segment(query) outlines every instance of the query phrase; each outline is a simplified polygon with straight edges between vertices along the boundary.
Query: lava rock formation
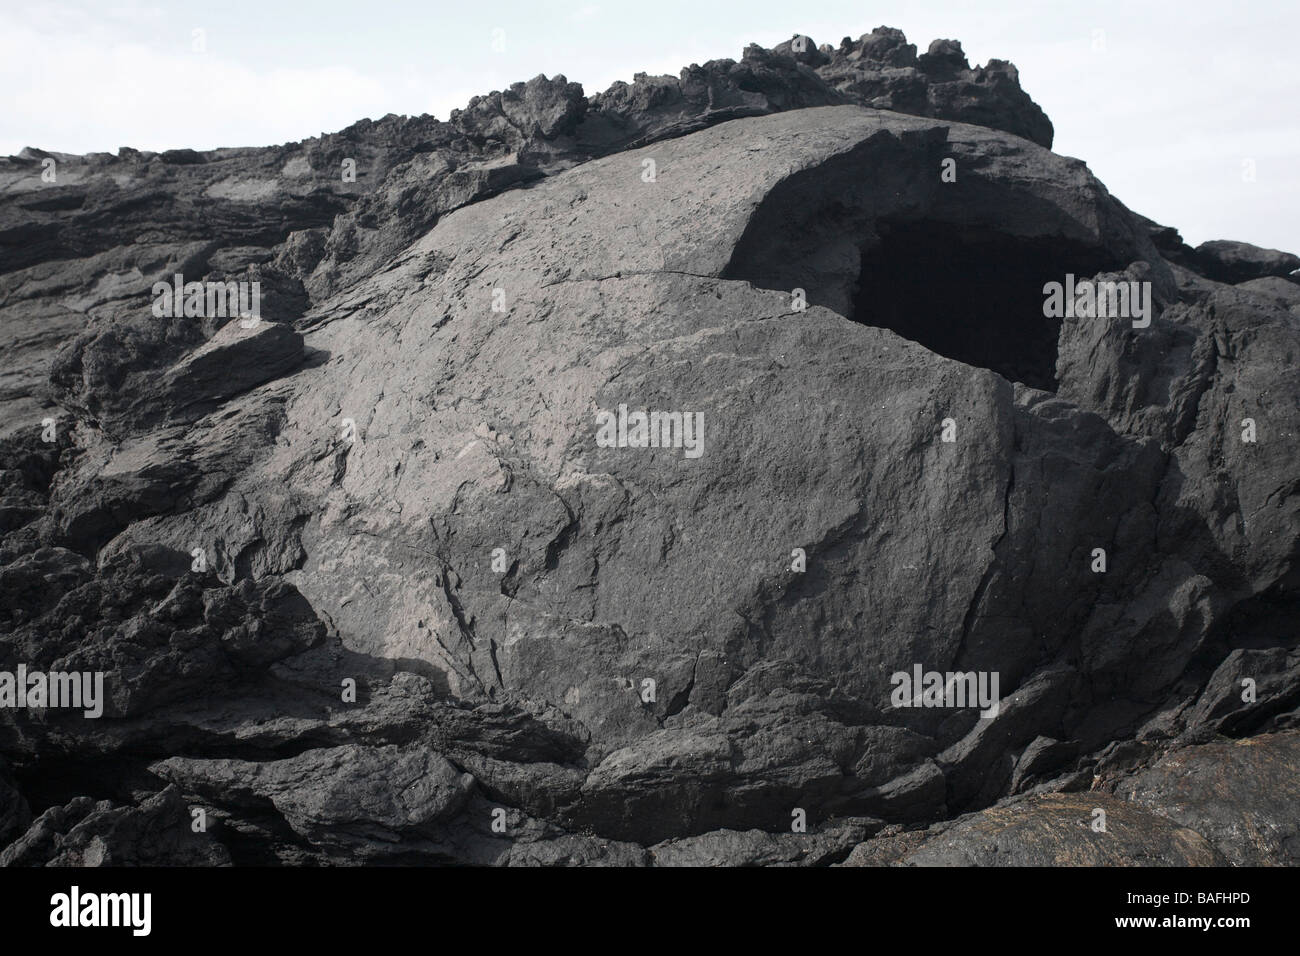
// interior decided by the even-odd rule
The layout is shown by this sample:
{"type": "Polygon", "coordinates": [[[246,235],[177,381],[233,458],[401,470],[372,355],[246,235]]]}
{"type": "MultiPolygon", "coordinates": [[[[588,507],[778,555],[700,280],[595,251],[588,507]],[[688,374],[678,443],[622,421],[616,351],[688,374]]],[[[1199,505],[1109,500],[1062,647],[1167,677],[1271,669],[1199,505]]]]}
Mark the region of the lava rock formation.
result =
{"type": "Polygon", "coordinates": [[[410,863],[672,865],[1294,864],[1300,862],[1300,565],[1300,258],[1231,241],[1188,248],[1175,231],[1128,211],[1079,161],[1052,153],[1052,125],[1002,60],[972,69],[954,40],[918,52],[897,29],[828,47],[804,38],[588,96],[560,75],[476,98],[446,121],[392,116],[284,147],[75,155],[29,150],[0,162],[0,671],[102,673],[103,716],[50,707],[0,706],[0,864],[19,865],[410,863]],[[1067,277],[1149,285],[1151,321],[1043,314],[1043,285],[1067,277]],[[892,676],[918,668],[999,675],[996,716],[971,707],[899,707],[892,676]],[[597,442],[597,413],[624,408],[701,416],[700,453],[597,442]],[[154,284],[185,281],[259,283],[261,319],[154,314],[154,284]]]}

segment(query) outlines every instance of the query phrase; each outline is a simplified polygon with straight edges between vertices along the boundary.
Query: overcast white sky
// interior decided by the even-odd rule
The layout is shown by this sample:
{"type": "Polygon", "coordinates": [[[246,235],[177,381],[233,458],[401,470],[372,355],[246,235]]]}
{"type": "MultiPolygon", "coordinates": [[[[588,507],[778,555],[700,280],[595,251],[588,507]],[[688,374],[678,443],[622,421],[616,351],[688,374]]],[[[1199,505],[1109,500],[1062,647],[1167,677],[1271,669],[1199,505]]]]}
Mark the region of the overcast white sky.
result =
{"type": "Polygon", "coordinates": [[[563,73],[591,94],[639,71],[676,74],[686,64],[739,55],[748,41],[771,47],[798,31],[832,44],[884,24],[901,28],[922,52],[934,37],[960,39],[972,64],[1001,57],[1017,64],[1023,85],[1056,124],[1056,151],[1083,159],[1117,197],[1135,210],[1179,229],[1190,243],[1226,237],[1300,253],[1300,2],[1296,0],[1106,0],[1068,5],[1060,0],[933,0],[926,2],[723,0],[570,0],[385,2],[381,0],[218,0],[117,0],[34,3],[0,0],[0,156],[28,145],[68,152],[274,144],[338,130],[363,117],[430,112],[444,119],[473,96],[537,75],[563,73]],[[204,52],[195,52],[195,30],[203,30],[204,52]],[[1245,161],[1253,161],[1254,181],[1242,176],[1245,161]]]}

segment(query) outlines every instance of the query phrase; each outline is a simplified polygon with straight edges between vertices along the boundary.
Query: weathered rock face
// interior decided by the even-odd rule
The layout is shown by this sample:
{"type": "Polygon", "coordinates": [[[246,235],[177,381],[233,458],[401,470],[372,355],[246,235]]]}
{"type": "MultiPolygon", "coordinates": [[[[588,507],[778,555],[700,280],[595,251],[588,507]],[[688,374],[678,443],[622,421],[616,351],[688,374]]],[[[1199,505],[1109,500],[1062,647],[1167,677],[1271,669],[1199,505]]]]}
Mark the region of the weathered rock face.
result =
{"type": "MultiPolygon", "coordinates": [[[[1023,863],[1290,862],[1292,834],[1232,848],[1235,809],[1213,794],[1180,811],[1163,768],[1192,752],[1215,774],[1214,733],[1239,738],[1294,726],[1300,686],[1295,644],[1300,322],[1283,260],[1234,251],[1239,286],[1176,250],[1182,240],[1128,211],[1077,161],[1050,153],[1051,126],[1001,61],[972,71],[952,40],[919,56],[900,33],[883,28],[834,50],[804,39],[584,98],[577,84],[540,78],[476,100],[449,121],[387,119],[279,150],[72,160],[74,183],[40,188],[38,156],[10,161],[4,240],[26,246],[0,276],[0,319],[16,343],[0,504],[0,669],[103,674],[104,716],[0,707],[0,835],[8,862],[465,862],[522,865],[930,863],[1023,863]],[[262,321],[156,316],[148,292],[177,273],[196,281],[260,282],[262,321]],[[1133,284],[1133,316],[1046,315],[1044,285],[1095,279],[1133,284]],[[913,670],[967,673],[992,699],[946,707],[896,688],[913,670]],[[606,441],[637,411],[670,415],[653,443],[606,441]],[[1099,804],[1114,811],[1110,838],[1095,839],[1086,822],[1099,804]],[[213,825],[194,839],[169,833],[199,808],[213,825]],[[199,209],[214,225],[206,238],[189,231],[199,209]],[[111,180],[129,162],[147,183],[111,180]],[[339,179],[349,158],[366,177],[339,179]]],[[[1272,775],[1290,772],[1282,759],[1261,765],[1259,806],[1274,816],[1272,775]]]]}
{"type": "Polygon", "coordinates": [[[1159,866],[1297,865],[1296,762],[1300,736],[1295,730],[1232,741],[1188,746],[1162,756],[1147,769],[1128,768],[1116,781],[1095,783],[1091,792],[1036,792],[957,819],[906,832],[883,831],[879,838],[858,844],[842,862],[847,866],[1159,866]]]}
{"type": "Polygon", "coordinates": [[[1224,866],[1227,862],[1199,832],[1175,824],[1103,794],[1051,794],[972,815],[934,833],[909,833],[857,845],[843,865],[968,866],[1224,866]]]}
{"type": "Polygon", "coordinates": [[[1260,248],[1247,243],[1217,240],[1203,243],[1194,250],[1193,254],[1203,275],[1214,280],[1227,283],[1240,283],[1255,279],[1289,276],[1300,271],[1300,256],[1276,250],[1260,248]]]}
{"type": "Polygon", "coordinates": [[[1227,742],[1212,743],[1175,752],[1160,759],[1149,769],[1123,780],[1117,791],[1120,795],[1204,836],[1234,865],[1300,865],[1300,824],[1294,811],[1300,797],[1300,733],[1293,731],[1227,742]]]}

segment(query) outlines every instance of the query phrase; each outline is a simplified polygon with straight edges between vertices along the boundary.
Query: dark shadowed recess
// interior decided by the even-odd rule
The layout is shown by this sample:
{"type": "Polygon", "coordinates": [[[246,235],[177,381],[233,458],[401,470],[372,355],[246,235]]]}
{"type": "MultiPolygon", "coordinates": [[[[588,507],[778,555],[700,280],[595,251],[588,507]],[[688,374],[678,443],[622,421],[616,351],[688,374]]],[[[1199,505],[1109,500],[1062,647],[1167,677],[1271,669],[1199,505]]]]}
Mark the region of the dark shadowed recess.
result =
{"type": "Polygon", "coordinates": [[[1060,320],[1044,317],[1044,283],[1063,280],[1068,272],[1082,279],[1112,266],[1102,254],[1081,244],[1055,238],[1025,239],[985,229],[932,221],[877,223],[880,240],[864,250],[852,318],[861,324],[888,329],[947,358],[994,371],[1009,380],[1054,393],[1057,387],[1056,366],[1060,320]]]}
{"type": "Polygon", "coordinates": [[[78,796],[88,796],[96,800],[129,799],[130,794],[122,785],[123,776],[140,775],[139,769],[133,767],[131,772],[125,772],[120,757],[87,758],[69,756],[56,753],[28,763],[19,763],[13,766],[12,773],[34,816],[54,807],[62,807],[78,796]]]}

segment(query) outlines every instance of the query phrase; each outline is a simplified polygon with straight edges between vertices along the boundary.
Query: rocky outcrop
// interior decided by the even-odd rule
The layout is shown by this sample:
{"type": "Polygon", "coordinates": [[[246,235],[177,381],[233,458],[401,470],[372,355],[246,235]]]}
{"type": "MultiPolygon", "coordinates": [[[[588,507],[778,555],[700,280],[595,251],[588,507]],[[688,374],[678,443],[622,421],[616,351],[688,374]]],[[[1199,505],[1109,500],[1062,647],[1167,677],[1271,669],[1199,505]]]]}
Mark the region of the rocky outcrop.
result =
{"type": "Polygon", "coordinates": [[[120,807],[107,800],[96,802],[87,797],[77,797],[65,807],[52,807],[31,824],[31,828],[0,853],[0,866],[100,867],[105,866],[226,866],[231,862],[224,846],[194,827],[194,820],[177,789],[169,787],[154,795],[143,797],[138,806],[120,807]]]}
{"type": "Polygon", "coordinates": [[[951,866],[1225,866],[1226,861],[1200,833],[1106,796],[1083,794],[1051,794],[974,814],[934,833],[908,833],[860,844],[849,855],[842,865],[951,866]]]}
{"type": "Polygon", "coordinates": [[[1118,794],[1172,821],[1204,835],[1232,865],[1300,865],[1300,825],[1295,812],[1298,796],[1297,758],[1300,753],[1300,732],[1291,731],[1232,741],[1217,742],[1180,750],[1161,758],[1148,769],[1125,780],[1118,788],[1118,794]]]}
{"type": "Polygon", "coordinates": [[[1208,278],[1225,283],[1242,283],[1271,276],[1284,277],[1300,272],[1300,256],[1271,249],[1265,249],[1242,242],[1216,240],[1203,243],[1192,252],[1201,273],[1208,278]]]}
{"type": "Polygon", "coordinates": [[[45,190],[36,153],[9,161],[0,241],[25,246],[0,277],[0,328],[16,342],[0,490],[0,669],[102,674],[104,712],[0,707],[0,835],[11,863],[469,863],[498,865],[1189,864],[1291,862],[1283,756],[1258,764],[1259,793],[1234,804],[1215,786],[1182,800],[1177,760],[1196,761],[1211,782],[1248,741],[1269,754],[1293,730],[1300,693],[1294,621],[1300,509],[1294,472],[1300,330],[1283,258],[1218,250],[1216,262],[1254,263],[1230,286],[1173,232],[1132,214],[1078,161],[1051,153],[1051,125],[1000,60],[972,70],[955,41],[935,41],[924,55],[884,27],[833,49],[804,38],[585,97],[576,83],[543,77],[475,100],[448,120],[391,118],[278,149],[55,159],[71,178],[45,190]],[[155,282],[259,283],[262,316],[157,314],[155,282]],[[920,670],[996,679],[992,705],[898,696],[896,676],[920,670]],[[1123,282],[1127,312],[1102,318],[1044,309],[1047,283],[1123,282]],[[638,411],[667,413],[653,443],[609,441],[601,429],[638,411]],[[1244,826],[1271,834],[1234,847],[1244,826]]]}
{"type": "Polygon", "coordinates": [[[1293,730],[1236,740],[1173,747],[1152,762],[1142,749],[1160,750],[1162,746],[1126,745],[1102,760],[1103,773],[1083,779],[1070,773],[1026,796],[1007,798],[994,807],[924,828],[883,830],[878,838],[857,844],[842,861],[845,866],[1152,866],[1297,865],[1295,762],[1300,732],[1293,730]]]}

